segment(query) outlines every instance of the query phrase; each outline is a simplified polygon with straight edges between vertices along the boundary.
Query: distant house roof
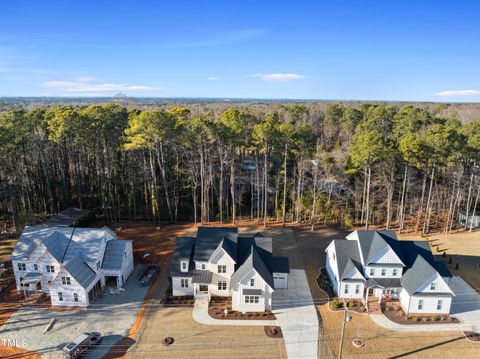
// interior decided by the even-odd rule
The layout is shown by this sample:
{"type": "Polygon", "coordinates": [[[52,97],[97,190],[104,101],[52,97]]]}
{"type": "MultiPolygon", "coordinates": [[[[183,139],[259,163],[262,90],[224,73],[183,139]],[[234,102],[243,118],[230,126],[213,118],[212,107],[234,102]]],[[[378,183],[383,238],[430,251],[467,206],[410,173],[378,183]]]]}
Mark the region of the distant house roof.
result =
{"type": "Polygon", "coordinates": [[[93,215],[91,211],[73,207],[70,207],[62,211],[52,218],[47,221],[47,225],[52,226],[73,226],[82,221],[87,221],[87,219],[93,215]]]}
{"type": "Polygon", "coordinates": [[[124,259],[124,255],[129,241],[125,240],[112,240],[114,239],[108,241],[106,247],[102,267],[103,269],[112,270],[121,270],[124,259]]]}
{"type": "Polygon", "coordinates": [[[96,277],[95,272],[79,257],[77,257],[68,262],[64,267],[64,268],[82,287],[86,289],[92,284],[96,277]]]}

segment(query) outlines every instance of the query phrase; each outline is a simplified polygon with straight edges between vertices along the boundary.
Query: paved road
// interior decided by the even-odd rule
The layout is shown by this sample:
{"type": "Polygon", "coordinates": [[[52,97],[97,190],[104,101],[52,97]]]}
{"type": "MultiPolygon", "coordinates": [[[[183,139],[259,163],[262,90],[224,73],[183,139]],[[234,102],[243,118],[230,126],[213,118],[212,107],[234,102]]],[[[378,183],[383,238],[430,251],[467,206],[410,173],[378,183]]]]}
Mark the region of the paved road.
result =
{"type": "Polygon", "coordinates": [[[288,282],[288,289],[278,289],[273,293],[272,304],[272,311],[276,314],[278,323],[281,327],[285,343],[288,358],[317,358],[318,335],[319,329],[317,314],[310,291],[306,275],[304,270],[292,269],[289,275],[288,282]]]}

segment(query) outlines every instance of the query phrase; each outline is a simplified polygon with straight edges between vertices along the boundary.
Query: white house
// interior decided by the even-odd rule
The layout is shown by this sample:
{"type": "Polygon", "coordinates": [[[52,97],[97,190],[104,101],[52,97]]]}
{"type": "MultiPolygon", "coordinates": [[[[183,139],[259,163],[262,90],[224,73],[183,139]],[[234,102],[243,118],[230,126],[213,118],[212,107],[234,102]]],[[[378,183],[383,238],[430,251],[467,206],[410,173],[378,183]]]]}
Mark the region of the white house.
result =
{"type": "Polygon", "coordinates": [[[394,231],[355,231],[347,236],[345,240],[333,240],[326,249],[326,269],[336,294],[339,298],[348,299],[360,299],[368,304],[381,301],[388,298],[398,300],[407,315],[449,315],[453,292],[448,285],[451,275],[444,264],[435,260],[426,241],[398,241],[394,231]]]}
{"type": "Polygon", "coordinates": [[[289,269],[288,258],[272,256],[272,239],[264,237],[258,233],[252,237],[239,237],[237,228],[227,228],[199,227],[196,237],[182,237],[176,239],[176,245],[171,264],[170,275],[172,282],[172,294],[176,296],[191,295],[197,298],[202,297],[210,300],[211,296],[232,296],[232,309],[244,312],[260,312],[271,309],[272,301],[272,294],[275,289],[287,287],[289,269]]]}
{"type": "Polygon", "coordinates": [[[119,287],[123,285],[133,270],[134,265],[133,261],[132,242],[124,240],[117,240],[115,232],[106,227],[100,228],[83,228],[40,226],[27,226],[22,233],[13,252],[11,257],[16,283],[17,290],[24,292],[42,292],[50,295],[52,306],[88,306],[107,283],[119,287]]]}

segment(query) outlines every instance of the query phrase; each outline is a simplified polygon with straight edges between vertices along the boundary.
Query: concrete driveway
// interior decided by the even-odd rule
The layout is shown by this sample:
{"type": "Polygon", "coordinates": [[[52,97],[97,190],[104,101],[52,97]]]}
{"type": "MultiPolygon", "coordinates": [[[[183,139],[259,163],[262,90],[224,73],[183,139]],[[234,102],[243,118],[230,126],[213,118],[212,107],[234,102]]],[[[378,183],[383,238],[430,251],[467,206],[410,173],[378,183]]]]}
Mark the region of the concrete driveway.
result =
{"type": "Polygon", "coordinates": [[[318,340],[318,335],[319,329],[317,313],[310,291],[306,275],[304,270],[296,269],[291,269],[288,279],[288,289],[278,289],[274,291],[272,301],[273,311],[282,330],[287,354],[288,358],[317,358],[318,340]]]}
{"type": "Polygon", "coordinates": [[[462,326],[467,330],[471,330],[473,327],[475,331],[480,330],[480,295],[468,284],[459,276],[453,276],[449,284],[455,295],[452,301],[451,310],[451,315],[455,316],[463,321],[462,326]]]}

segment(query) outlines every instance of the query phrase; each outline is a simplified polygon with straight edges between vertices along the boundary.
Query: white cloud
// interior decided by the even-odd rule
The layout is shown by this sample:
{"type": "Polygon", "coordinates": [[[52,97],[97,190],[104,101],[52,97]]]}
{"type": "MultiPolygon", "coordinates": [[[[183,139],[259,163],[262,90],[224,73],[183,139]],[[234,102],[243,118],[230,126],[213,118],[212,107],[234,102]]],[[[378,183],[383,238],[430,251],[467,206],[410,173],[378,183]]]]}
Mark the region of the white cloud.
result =
{"type": "Polygon", "coordinates": [[[210,81],[215,81],[220,80],[220,78],[215,76],[211,76],[206,79],[210,81]]]}
{"type": "Polygon", "coordinates": [[[250,76],[259,78],[264,81],[286,81],[302,79],[307,77],[301,74],[289,73],[278,73],[266,74],[258,73],[250,76]]]}
{"type": "Polygon", "coordinates": [[[436,93],[435,96],[446,97],[458,97],[469,96],[480,95],[480,90],[447,90],[449,91],[444,91],[436,93]]]}
{"type": "Polygon", "coordinates": [[[81,81],[77,79],[77,81],[49,81],[41,83],[40,86],[44,88],[62,91],[70,93],[70,92],[85,93],[83,92],[94,93],[117,92],[124,91],[140,91],[161,90],[165,88],[159,87],[155,87],[140,85],[131,85],[116,83],[97,83],[91,82],[91,78],[84,77],[81,81]]]}

